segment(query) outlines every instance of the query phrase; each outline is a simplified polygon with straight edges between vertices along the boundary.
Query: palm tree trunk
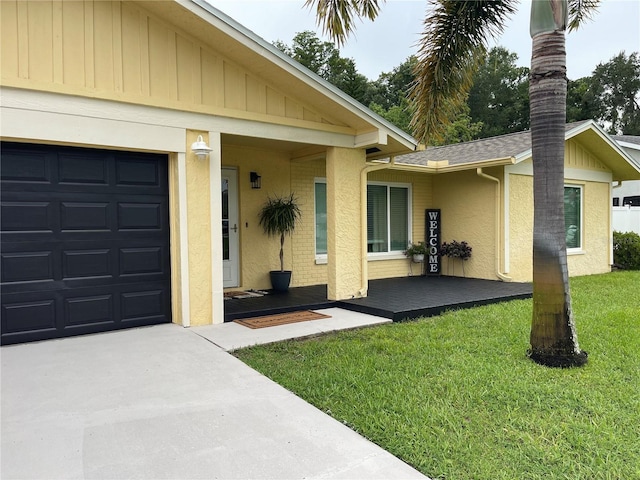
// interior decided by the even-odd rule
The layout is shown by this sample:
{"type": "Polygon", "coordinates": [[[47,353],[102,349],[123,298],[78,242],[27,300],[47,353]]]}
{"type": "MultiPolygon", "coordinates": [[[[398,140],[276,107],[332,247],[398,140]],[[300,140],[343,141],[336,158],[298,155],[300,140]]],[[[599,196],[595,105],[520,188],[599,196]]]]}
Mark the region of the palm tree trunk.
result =
{"type": "Polygon", "coordinates": [[[551,366],[570,366],[586,364],[587,354],[580,351],[572,311],[567,262],[564,216],[564,159],[567,83],[566,68],[565,36],[563,31],[534,35],[533,41],[530,88],[530,107],[533,165],[534,197],[533,268],[533,314],[530,338],[531,348],[528,355],[536,362],[551,366]]]}

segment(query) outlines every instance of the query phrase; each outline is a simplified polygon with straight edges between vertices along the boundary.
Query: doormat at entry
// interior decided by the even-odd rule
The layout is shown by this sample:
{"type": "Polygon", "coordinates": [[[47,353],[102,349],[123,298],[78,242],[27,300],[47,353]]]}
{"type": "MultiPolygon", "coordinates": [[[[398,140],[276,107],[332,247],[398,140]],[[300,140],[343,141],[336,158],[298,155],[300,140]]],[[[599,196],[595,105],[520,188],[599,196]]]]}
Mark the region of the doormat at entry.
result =
{"type": "Polygon", "coordinates": [[[261,297],[269,293],[265,291],[255,290],[248,290],[246,291],[227,291],[223,293],[224,299],[226,300],[233,299],[237,299],[254,298],[261,297]]]}
{"type": "Polygon", "coordinates": [[[250,328],[255,329],[301,322],[326,318],[331,318],[331,316],[308,310],[304,311],[299,311],[251,318],[234,320],[235,322],[250,328]]]}

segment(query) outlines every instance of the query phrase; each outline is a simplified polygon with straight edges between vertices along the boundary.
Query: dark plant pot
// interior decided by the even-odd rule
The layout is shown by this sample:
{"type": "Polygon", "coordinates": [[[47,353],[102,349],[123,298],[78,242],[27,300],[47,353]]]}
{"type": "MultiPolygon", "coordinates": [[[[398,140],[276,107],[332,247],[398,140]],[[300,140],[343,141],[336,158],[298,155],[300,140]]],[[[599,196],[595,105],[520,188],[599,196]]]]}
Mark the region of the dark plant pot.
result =
{"type": "Polygon", "coordinates": [[[292,271],[270,271],[271,282],[273,290],[277,291],[284,292],[288,291],[291,279],[292,271]]]}

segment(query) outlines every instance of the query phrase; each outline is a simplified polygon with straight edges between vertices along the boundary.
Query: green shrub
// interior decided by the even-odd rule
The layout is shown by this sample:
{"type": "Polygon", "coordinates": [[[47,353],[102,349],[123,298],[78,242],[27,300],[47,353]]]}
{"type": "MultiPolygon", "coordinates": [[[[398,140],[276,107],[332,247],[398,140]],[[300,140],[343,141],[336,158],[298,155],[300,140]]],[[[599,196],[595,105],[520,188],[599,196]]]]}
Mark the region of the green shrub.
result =
{"type": "Polygon", "coordinates": [[[613,246],[614,264],[619,268],[630,270],[640,270],[640,237],[637,233],[631,232],[622,233],[620,232],[614,232],[613,237],[614,244],[613,246]]]}

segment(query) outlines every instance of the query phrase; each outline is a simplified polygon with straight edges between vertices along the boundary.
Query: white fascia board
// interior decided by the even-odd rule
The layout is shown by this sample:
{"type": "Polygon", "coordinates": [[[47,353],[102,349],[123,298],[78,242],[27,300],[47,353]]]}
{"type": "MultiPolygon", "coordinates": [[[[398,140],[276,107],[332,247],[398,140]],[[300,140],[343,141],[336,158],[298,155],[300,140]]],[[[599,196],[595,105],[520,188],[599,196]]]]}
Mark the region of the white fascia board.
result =
{"type": "Polygon", "coordinates": [[[370,123],[378,129],[385,130],[404,146],[416,150],[419,142],[411,136],[369,109],[321,77],[297,62],[283,52],[204,0],[175,0],[190,11],[244,45],[251,50],[266,58],[300,80],[331,98],[345,108],[370,123]],[[195,4],[207,13],[201,11],[191,7],[195,4]]]}
{"type": "Polygon", "coordinates": [[[359,148],[363,148],[368,147],[374,145],[388,145],[388,136],[386,133],[379,130],[374,131],[363,134],[356,135],[354,147],[359,148]]]}
{"type": "Polygon", "coordinates": [[[619,145],[624,148],[629,148],[633,150],[640,150],[640,144],[631,143],[618,140],[615,140],[615,142],[619,145]]]}
{"type": "MultiPolygon", "coordinates": [[[[163,144],[152,143],[143,147],[148,150],[180,152],[184,150],[184,128],[236,135],[329,146],[353,148],[357,142],[357,135],[315,130],[300,127],[272,124],[251,120],[240,119],[147,106],[83,97],[2,87],[1,92],[2,137],[29,138],[21,133],[24,129],[33,135],[35,125],[42,125],[41,122],[64,121],[58,127],[60,133],[70,137],[65,141],[76,142],[74,132],[65,130],[73,127],[77,133],[88,129],[86,122],[91,122],[95,130],[91,132],[95,138],[90,143],[95,145],[114,146],[109,142],[118,141],[130,134],[125,124],[135,124],[136,130],[152,126],[154,142],[158,141],[157,128],[165,128],[166,138],[162,137],[163,144]],[[117,125],[121,126],[121,135],[114,134],[117,125]],[[22,121],[16,123],[12,121],[19,114],[22,121]]],[[[46,122],[50,129],[57,127],[46,122]]],[[[144,135],[135,142],[144,139],[144,135]]]]}

